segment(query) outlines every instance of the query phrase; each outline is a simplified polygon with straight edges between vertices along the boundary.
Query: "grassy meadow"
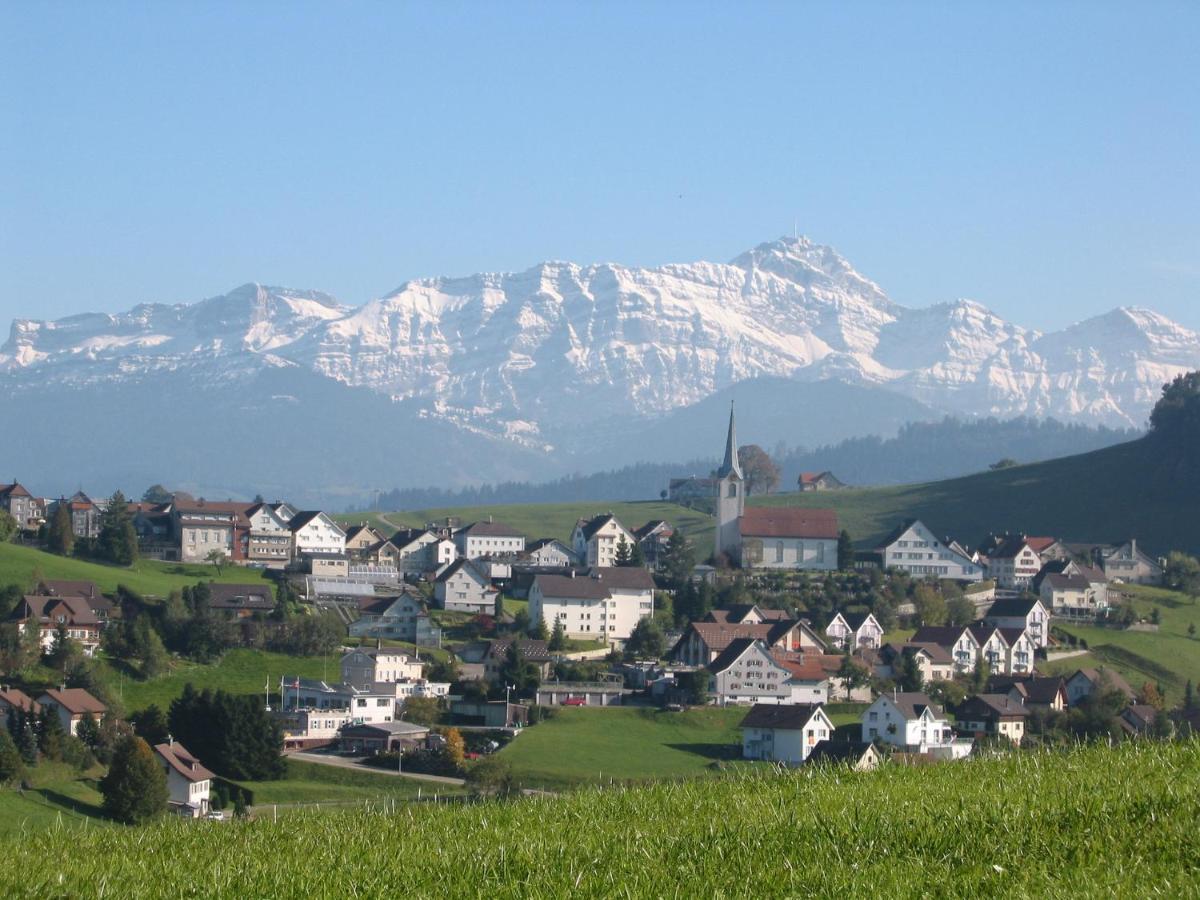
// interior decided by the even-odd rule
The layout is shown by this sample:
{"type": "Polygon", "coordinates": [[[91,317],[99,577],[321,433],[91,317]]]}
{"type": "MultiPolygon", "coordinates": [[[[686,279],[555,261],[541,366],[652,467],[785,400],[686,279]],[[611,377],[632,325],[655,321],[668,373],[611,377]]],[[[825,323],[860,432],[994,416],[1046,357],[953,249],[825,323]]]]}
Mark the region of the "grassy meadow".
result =
{"type": "Polygon", "coordinates": [[[500,752],[524,786],[555,788],[613,779],[620,781],[687,777],[706,773],[716,760],[728,760],[740,756],[740,732],[737,726],[747,713],[747,708],[695,708],[682,712],[668,712],[651,708],[629,707],[593,708],[559,708],[555,717],[526,730],[500,752]]]}
{"type": "Polygon", "coordinates": [[[657,500],[642,501],[586,501],[552,504],[515,504],[377,513],[353,513],[338,517],[341,522],[387,522],[387,535],[399,528],[416,527],[451,516],[458,517],[465,524],[486,519],[490,514],[495,521],[510,525],[531,540],[548,537],[567,542],[578,519],[611,512],[630,528],[636,528],[651,520],[664,519],[683,529],[692,537],[707,547],[712,535],[712,519],[707,515],[675,504],[657,500]]]}
{"type": "Polygon", "coordinates": [[[140,828],[58,829],[3,839],[7,864],[0,869],[0,893],[10,897],[313,896],[389,896],[519,897],[930,896],[948,897],[1196,896],[1200,891],[1200,743],[1128,743],[1111,748],[1099,746],[921,767],[887,767],[869,774],[827,769],[737,771],[707,780],[607,789],[431,809],[380,802],[371,810],[297,812],[282,822],[189,823],[168,821],[140,828]]]}
{"type": "Polygon", "coordinates": [[[263,580],[262,570],[231,566],[222,567],[219,574],[213,566],[140,560],[129,567],[120,567],[50,554],[31,547],[9,543],[0,543],[0,584],[14,583],[30,587],[36,570],[46,579],[93,581],[106,593],[111,593],[121,584],[141,594],[165,596],[171,592],[208,580],[228,583],[257,583],[263,580]]]}

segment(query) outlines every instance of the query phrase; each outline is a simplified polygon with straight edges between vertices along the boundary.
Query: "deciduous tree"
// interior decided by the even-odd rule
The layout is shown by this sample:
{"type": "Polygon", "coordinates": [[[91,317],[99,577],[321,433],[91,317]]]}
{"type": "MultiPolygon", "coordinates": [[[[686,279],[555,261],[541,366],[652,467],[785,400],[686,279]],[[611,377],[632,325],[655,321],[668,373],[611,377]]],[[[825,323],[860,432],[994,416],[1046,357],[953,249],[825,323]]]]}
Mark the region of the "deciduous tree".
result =
{"type": "Polygon", "coordinates": [[[759,445],[749,444],[738,448],[738,457],[745,481],[747,494],[768,494],[773,492],[779,484],[780,474],[778,467],[766,452],[759,445]]]}

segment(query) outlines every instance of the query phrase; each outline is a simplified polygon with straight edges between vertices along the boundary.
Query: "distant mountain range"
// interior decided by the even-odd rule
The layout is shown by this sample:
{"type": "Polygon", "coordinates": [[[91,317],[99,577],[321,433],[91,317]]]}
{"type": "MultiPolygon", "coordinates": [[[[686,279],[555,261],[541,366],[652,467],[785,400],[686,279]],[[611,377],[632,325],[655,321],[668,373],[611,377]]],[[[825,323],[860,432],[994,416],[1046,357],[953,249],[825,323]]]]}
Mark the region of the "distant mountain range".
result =
{"type": "Polygon", "coordinates": [[[977,303],[964,300],[915,310],[900,306],[834,251],[801,238],[765,243],[726,264],[704,262],[648,268],[547,262],[522,273],[418,280],[361,307],[348,307],[321,293],[251,285],[193,305],[142,304],[123,314],[84,314],[50,322],[18,319],[0,350],[0,412],[8,426],[0,440],[0,463],[51,493],[84,483],[96,492],[160,481],[216,494],[277,491],[333,504],[359,500],[374,488],[538,480],[646,461],[668,461],[715,452],[728,399],[738,404],[740,435],[769,449],[778,442],[813,447],[854,436],[894,434],[905,422],[956,417],[1052,416],[1064,422],[1141,427],[1165,380],[1200,365],[1200,335],[1144,308],[1122,308],[1048,335],[1005,322],[977,303]]]}

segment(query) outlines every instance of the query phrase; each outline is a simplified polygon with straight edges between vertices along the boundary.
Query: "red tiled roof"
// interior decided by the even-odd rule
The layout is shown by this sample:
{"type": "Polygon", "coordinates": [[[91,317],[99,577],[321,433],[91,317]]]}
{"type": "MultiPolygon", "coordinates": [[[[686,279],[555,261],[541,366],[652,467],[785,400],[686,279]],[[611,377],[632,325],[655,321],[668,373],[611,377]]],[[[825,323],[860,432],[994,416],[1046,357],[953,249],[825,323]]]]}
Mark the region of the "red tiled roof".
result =
{"type": "Polygon", "coordinates": [[[763,508],[748,508],[739,520],[740,535],[752,537],[834,539],[838,538],[838,527],[836,511],[828,509],[784,508],[763,508]]]}
{"type": "Polygon", "coordinates": [[[0,689],[0,700],[9,706],[31,712],[38,712],[39,706],[37,703],[20,689],[11,687],[4,687],[0,689]]]}

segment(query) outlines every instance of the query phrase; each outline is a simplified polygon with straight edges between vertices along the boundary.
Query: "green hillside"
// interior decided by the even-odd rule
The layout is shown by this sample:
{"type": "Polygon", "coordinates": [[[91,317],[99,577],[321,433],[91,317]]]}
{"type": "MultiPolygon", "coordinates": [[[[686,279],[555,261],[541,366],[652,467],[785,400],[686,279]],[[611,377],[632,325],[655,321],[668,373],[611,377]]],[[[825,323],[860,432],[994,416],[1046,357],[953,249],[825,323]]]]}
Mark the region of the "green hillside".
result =
{"type": "Polygon", "coordinates": [[[47,579],[94,581],[104,592],[113,592],[120,583],[140,593],[164,596],[174,590],[193,585],[202,580],[209,580],[234,583],[249,583],[262,581],[262,570],[227,566],[218,574],[215,568],[205,565],[188,565],[147,560],[140,560],[128,568],[90,562],[43,552],[23,545],[0,543],[0,584],[14,583],[28,585],[36,569],[47,579]]]}
{"type": "MultiPolygon", "coordinates": [[[[1088,542],[1116,542],[1135,536],[1151,553],[1164,554],[1173,548],[1200,553],[1200,473],[1185,456],[1181,464],[1170,465],[1159,441],[1144,438],[1089,453],[931,483],[798,494],[788,493],[750,498],[751,505],[833,508],[860,547],[872,547],[904,518],[920,518],[936,530],[971,545],[990,531],[1022,531],[1088,542]]],[[[378,513],[354,513],[339,517],[345,522],[370,521],[386,528],[415,526],[454,515],[465,523],[489,517],[513,526],[531,538],[549,536],[566,539],[578,518],[612,510],[630,528],[661,517],[683,528],[705,555],[712,539],[712,518],[699,511],[660,501],[628,502],[594,501],[557,504],[515,504],[378,513]]]]}
{"type": "Polygon", "coordinates": [[[920,518],[938,533],[949,534],[970,546],[990,531],[1020,531],[1088,542],[1115,542],[1135,537],[1151,552],[1164,555],[1173,548],[1200,553],[1200,476],[1193,460],[1171,465],[1159,442],[1150,437],[1089,453],[932,483],[880,488],[783,495],[752,499],[754,504],[836,508],[841,523],[861,546],[872,546],[905,517],[920,518]]]}
{"type": "Polygon", "coordinates": [[[1195,836],[1200,828],[1200,743],[1127,743],[1114,748],[1095,746],[1058,754],[1030,753],[956,764],[887,768],[870,773],[755,768],[748,774],[632,788],[588,789],[559,796],[428,809],[380,802],[374,811],[297,813],[280,822],[189,823],[169,821],[143,828],[62,828],[0,840],[8,864],[0,869],[0,895],[38,897],[287,896],[381,896],[523,897],[928,896],[1195,896],[1200,889],[1200,857],[1195,836]]]}
{"type": "Polygon", "coordinates": [[[451,516],[456,517],[466,524],[492,516],[494,520],[511,526],[532,539],[547,537],[568,541],[577,519],[612,512],[631,529],[652,520],[666,519],[702,541],[707,534],[711,540],[712,525],[711,516],[670,503],[655,500],[650,501],[581,501],[557,504],[517,504],[417,510],[379,514],[371,513],[354,513],[338,516],[339,521],[346,523],[365,521],[390,530],[406,527],[416,527],[451,516]]]}

